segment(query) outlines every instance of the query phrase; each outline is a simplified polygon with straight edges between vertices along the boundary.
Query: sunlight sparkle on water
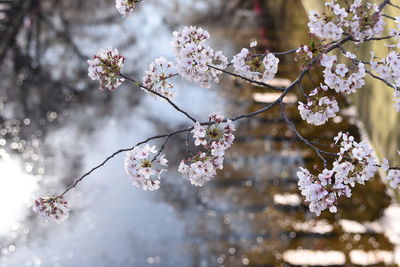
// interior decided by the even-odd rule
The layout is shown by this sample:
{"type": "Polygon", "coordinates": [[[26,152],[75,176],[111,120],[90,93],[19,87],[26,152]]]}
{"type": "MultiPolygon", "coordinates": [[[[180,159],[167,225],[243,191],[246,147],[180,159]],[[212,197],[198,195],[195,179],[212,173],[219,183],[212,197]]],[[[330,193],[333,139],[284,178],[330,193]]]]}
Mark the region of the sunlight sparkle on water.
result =
{"type": "Polygon", "coordinates": [[[34,176],[27,175],[23,172],[19,163],[11,158],[4,150],[0,150],[0,171],[1,175],[0,182],[0,210],[1,214],[0,227],[0,234],[3,234],[9,231],[19,220],[23,219],[25,213],[29,210],[28,208],[32,200],[32,193],[37,189],[37,181],[34,176]]]}

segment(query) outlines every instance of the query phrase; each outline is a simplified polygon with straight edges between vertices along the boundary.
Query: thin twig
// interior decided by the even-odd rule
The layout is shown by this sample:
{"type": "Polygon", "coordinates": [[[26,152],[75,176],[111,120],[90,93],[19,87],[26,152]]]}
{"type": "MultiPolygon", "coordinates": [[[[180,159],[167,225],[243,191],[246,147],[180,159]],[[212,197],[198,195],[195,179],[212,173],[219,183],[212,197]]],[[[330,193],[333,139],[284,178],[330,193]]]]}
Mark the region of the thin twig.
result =
{"type": "Polygon", "coordinates": [[[172,135],[168,135],[163,143],[160,148],[156,155],[154,157],[152,161],[153,162],[157,160],[157,159],[166,147],[166,145],[168,142],[171,136],[172,135]]]}
{"type": "MultiPolygon", "coordinates": [[[[299,48],[295,48],[287,51],[281,52],[272,52],[270,53],[276,56],[279,56],[291,54],[296,52],[299,48]]],[[[252,56],[257,57],[264,57],[268,54],[255,54],[252,56]]]]}
{"type": "Polygon", "coordinates": [[[323,161],[324,168],[326,168],[327,164],[327,160],[322,156],[321,151],[321,150],[312,144],[311,143],[310,141],[303,137],[300,133],[296,128],[292,121],[286,116],[284,109],[284,103],[282,102],[280,102],[281,110],[281,115],[295,134],[297,135],[300,140],[304,142],[304,143],[315,151],[320,159],[323,161]]]}
{"type": "Polygon", "coordinates": [[[282,91],[286,88],[280,87],[276,87],[263,82],[257,81],[232,72],[222,69],[219,68],[211,65],[206,65],[209,67],[222,72],[231,76],[239,78],[248,82],[252,83],[265,87],[275,90],[282,91]]]}
{"type": "Polygon", "coordinates": [[[188,131],[185,138],[185,144],[187,151],[189,157],[192,157],[193,155],[191,151],[189,143],[189,139],[190,131],[188,131]]]}
{"type": "Polygon", "coordinates": [[[169,138],[180,133],[181,133],[192,130],[194,128],[192,127],[188,128],[187,128],[179,130],[166,134],[158,135],[151,137],[147,138],[147,139],[140,142],[129,148],[121,149],[115,152],[109,156],[101,163],[94,167],[89,171],[84,174],[78,179],[74,182],[74,184],[67,188],[60,196],[61,197],[74,188],[86,177],[93,173],[95,171],[103,166],[110,160],[119,154],[130,151],[131,150],[135,147],[146,143],[152,140],[158,139],[161,138],[169,138]]]}
{"type": "Polygon", "coordinates": [[[382,16],[392,20],[396,20],[397,19],[391,16],[386,14],[382,14],[382,16]]]}
{"type": "Polygon", "coordinates": [[[400,6],[392,3],[392,2],[389,1],[388,4],[398,9],[400,9],[400,6]]]}
{"type": "Polygon", "coordinates": [[[367,73],[372,77],[375,79],[379,80],[383,82],[388,86],[396,90],[397,90],[397,87],[390,83],[384,79],[372,73],[371,71],[367,70],[366,69],[366,73],[367,73]]]}
{"type": "Polygon", "coordinates": [[[195,122],[197,122],[197,120],[188,113],[180,108],[172,101],[167,97],[157,92],[150,89],[143,85],[139,82],[122,74],[120,74],[120,76],[132,82],[137,86],[151,93],[164,99],[174,108],[178,111],[183,114],[192,121],[195,122]]]}

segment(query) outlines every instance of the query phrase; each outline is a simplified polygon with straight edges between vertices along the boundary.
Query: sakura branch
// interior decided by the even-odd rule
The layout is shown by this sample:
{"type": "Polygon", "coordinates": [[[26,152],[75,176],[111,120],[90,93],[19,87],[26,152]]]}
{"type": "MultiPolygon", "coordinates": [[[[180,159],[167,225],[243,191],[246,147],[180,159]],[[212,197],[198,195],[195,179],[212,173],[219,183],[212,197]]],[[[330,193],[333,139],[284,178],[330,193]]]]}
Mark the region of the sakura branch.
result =
{"type": "MultiPolygon", "coordinates": [[[[334,118],[341,108],[333,94],[350,95],[364,87],[366,74],[384,82],[395,89],[395,108],[400,112],[400,94],[397,88],[400,84],[400,55],[392,48],[386,58],[377,62],[373,54],[370,61],[364,61],[343,48],[344,43],[356,48],[368,41],[397,41],[396,47],[400,47],[400,17],[395,18],[397,28],[391,30],[390,36],[382,36],[385,25],[385,19],[393,19],[381,13],[386,6],[398,7],[387,0],[377,5],[361,0],[346,1],[344,8],[337,0],[326,1],[324,13],[311,11],[309,17],[310,43],[284,52],[267,52],[261,55],[257,50],[257,42],[251,42],[250,49],[244,48],[229,61],[222,51],[216,51],[208,45],[210,35],[206,30],[193,26],[187,26],[172,34],[172,46],[175,56],[173,61],[162,57],[155,59],[149,66],[141,82],[121,73],[126,60],[117,49],[101,49],[89,62],[89,77],[100,82],[100,89],[116,90],[123,82],[129,81],[155,98],[166,102],[177,111],[189,119],[192,124],[184,128],[147,138],[131,147],[118,150],[80,177],[59,196],[39,198],[35,203],[34,210],[47,221],[60,222],[68,217],[69,208],[63,197],[87,177],[100,168],[117,155],[126,152],[125,171],[131,177],[133,185],[146,191],[153,191],[161,188],[162,174],[167,171],[168,161],[163,153],[169,141],[177,135],[185,135],[185,145],[188,156],[180,161],[178,170],[192,185],[202,186],[216,176],[218,170],[224,168],[224,154],[234,143],[236,129],[234,122],[253,117],[266,112],[279,104],[281,108],[281,116],[301,141],[314,150],[323,163],[323,170],[316,168],[312,171],[302,168],[297,172],[299,189],[309,204],[310,211],[318,215],[323,211],[337,212],[337,206],[342,196],[351,197],[352,188],[371,179],[380,167],[388,173],[386,179],[391,187],[396,188],[400,186],[400,170],[396,167],[391,167],[385,158],[380,165],[366,142],[357,142],[349,134],[340,132],[334,139],[331,148],[338,150],[334,152],[319,148],[321,145],[305,138],[300,133],[285,113],[283,100],[288,93],[296,90],[307,99],[299,102],[298,108],[301,118],[311,125],[321,125],[334,118]],[[223,115],[216,113],[210,114],[207,121],[201,122],[173,102],[175,96],[173,78],[180,78],[209,89],[214,83],[218,83],[222,74],[271,90],[281,91],[280,97],[256,111],[225,119],[223,115]],[[295,60],[301,69],[297,78],[286,87],[275,87],[268,83],[278,72],[279,60],[276,56],[289,56],[296,53],[295,60]],[[313,69],[322,68],[323,83],[306,89],[303,85],[303,78],[313,69]],[[163,139],[160,149],[149,142],[163,139]],[[344,62],[339,62],[336,51],[344,54],[344,62]],[[327,160],[325,156],[333,157],[333,161],[327,160]],[[190,145],[190,135],[195,140],[190,145]],[[366,69],[366,65],[370,66],[371,70],[366,69]]],[[[116,8],[121,15],[126,16],[132,14],[139,0],[116,0],[116,8]]]]}

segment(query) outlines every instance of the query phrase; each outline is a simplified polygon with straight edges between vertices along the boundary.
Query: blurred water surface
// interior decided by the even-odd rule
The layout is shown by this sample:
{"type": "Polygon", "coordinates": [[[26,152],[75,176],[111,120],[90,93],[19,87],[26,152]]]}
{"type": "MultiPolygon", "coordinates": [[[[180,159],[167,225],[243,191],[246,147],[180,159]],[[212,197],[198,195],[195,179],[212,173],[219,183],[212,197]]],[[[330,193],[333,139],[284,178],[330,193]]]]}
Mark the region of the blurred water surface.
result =
{"type": "MultiPolygon", "coordinates": [[[[174,139],[167,147],[171,170],[164,176],[161,189],[155,192],[143,192],[131,186],[130,178],[123,171],[123,155],[118,156],[88,178],[67,197],[72,209],[70,219],[59,225],[43,224],[31,211],[32,200],[38,196],[61,191],[77,177],[100,162],[111,153],[153,135],[188,125],[189,121],[161,101],[157,101],[127,83],[113,93],[97,90],[97,84],[89,81],[85,59],[102,47],[115,46],[127,57],[125,72],[134,77],[140,78],[147,65],[158,56],[174,59],[170,45],[172,31],[186,24],[198,24],[210,31],[212,46],[230,56],[253,40],[258,38],[261,48],[283,50],[295,47],[298,42],[304,42],[304,13],[299,1],[259,2],[263,14],[258,16],[251,1],[162,1],[144,1],[132,17],[120,18],[110,1],[74,1],[61,3],[46,1],[26,19],[16,47],[8,55],[2,69],[0,108],[0,174],[0,267],[36,266],[266,266],[308,265],[312,266],[375,265],[395,266],[394,241],[388,214],[398,214],[396,207],[389,206],[390,200],[378,178],[354,192],[353,199],[342,201],[337,215],[325,214],[318,218],[308,212],[297,189],[296,172],[299,165],[310,167],[319,161],[312,152],[300,143],[279,117],[279,109],[252,120],[239,123],[236,145],[229,152],[224,169],[217,178],[202,188],[193,188],[174,170],[185,153],[184,136],[174,139]],[[278,23],[283,18],[294,18],[283,23],[278,23]]],[[[176,78],[177,103],[203,121],[215,109],[231,115],[258,109],[277,96],[273,93],[227,77],[209,91],[176,78]]],[[[301,122],[296,110],[297,95],[290,95],[285,108],[304,135],[327,145],[340,129],[359,135],[351,108],[326,126],[317,128],[308,126],[301,122]]],[[[280,70],[278,82],[285,83],[295,78],[298,67],[290,63],[280,70]]],[[[283,66],[293,58],[281,58],[283,66]]],[[[305,86],[313,86],[309,79],[305,86]]]]}

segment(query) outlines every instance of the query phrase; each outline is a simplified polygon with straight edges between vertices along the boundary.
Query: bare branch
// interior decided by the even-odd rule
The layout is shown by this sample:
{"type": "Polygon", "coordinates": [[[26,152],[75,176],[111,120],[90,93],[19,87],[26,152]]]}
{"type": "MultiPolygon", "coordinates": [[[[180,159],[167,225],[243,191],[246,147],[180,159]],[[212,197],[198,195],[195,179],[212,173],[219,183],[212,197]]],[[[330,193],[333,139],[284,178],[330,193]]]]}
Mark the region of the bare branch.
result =
{"type": "Polygon", "coordinates": [[[322,156],[321,151],[321,150],[314,146],[310,141],[303,137],[300,133],[296,128],[292,121],[286,116],[284,109],[284,103],[282,102],[280,102],[281,108],[281,115],[295,134],[297,135],[300,140],[304,142],[304,143],[315,151],[320,159],[321,159],[324,165],[324,168],[326,168],[327,164],[327,160],[322,156]]]}
{"type": "Polygon", "coordinates": [[[146,87],[139,82],[122,74],[120,74],[120,76],[132,82],[137,86],[151,93],[164,99],[174,108],[178,111],[183,114],[192,121],[195,122],[197,122],[197,120],[188,113],[180,108],[172,101],[167,97],[146,87]]]}
{"type": "Polygon", "coordinates": [[[94,167],[89,171],[84,174],[78,179],[74,182],[74,184],[67,188],[60,196],[60,197],[65,195],[68,192],[77,186],[83,179],[91,174],[95,171],[103,166],[110,160],[116,156],[124,152],[127,152],[131,150],[135,147],[146,143],[150,141],[162,138],[166,138],[168,139],[173,136],[193,129],[193,127],[182,129],[166,134],[158,135],[151,137],[147,138],[147,139],[137,143],[133,146],[129,148],[121,149],[115,152],[109,156],[101,163],[94,167]]]}
{"type": "Polygon", "coordinates": [[[396,90],[397,90],[397,87],[390,83],[384,79],[378,76],[373,74],[371,71],[367,70],[366,69],[366,73],[367,73],[372,77],[375,79],[379,80],[383,82],[388,86],[396,90]]]}
{"type": "Polygon", "coordinates": [[[209,67],[222,72],[231,76],[239,78],[248,82],[256,84],[270,89],[281,91],[282,91],[286,88],[279,87],[276,87],[263,82],[261,82],[247,78],[238,74],[222,69],[219,68],[211,65],[206,65],[209,67]]]}
{"type": "Polygon", "coordinates": [[[392,3],[393,2],[388,1],[390,2],[387,3],[393,7],[398,8],[396,9],[400,9],[400,6],[392,3]]]}

